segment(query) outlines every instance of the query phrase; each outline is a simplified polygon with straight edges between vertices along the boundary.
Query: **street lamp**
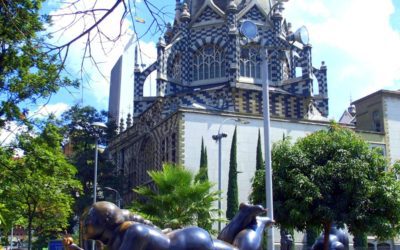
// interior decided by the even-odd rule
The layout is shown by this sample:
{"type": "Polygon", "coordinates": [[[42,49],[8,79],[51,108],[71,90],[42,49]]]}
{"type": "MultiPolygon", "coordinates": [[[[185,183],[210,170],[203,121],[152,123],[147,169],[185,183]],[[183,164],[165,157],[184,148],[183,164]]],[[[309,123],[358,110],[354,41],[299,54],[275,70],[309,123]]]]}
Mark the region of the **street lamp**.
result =
{"type": "MultiPolygon", "coordinates": [[[[219,193],[218,206],[218,212],[220,216],[221,206],[221,193],[222,189],[221,187],[222,179],[222,175],[221,152],[222,148],[221,145],[221,141],[222,139],[227,137],[227,134],[223,133],[221,133],[221,129],[224,123],[229,120],[232,120],[238,123],[244,124],[248,124],[250,122],[246,120],[241,118],[225,118],[221,123],[219,127],[218,132],[217,134],[212,136],[213,140],[214,140],[219,143],[218,144],[218,189],[219,193]]],[[[221,223],[222,222],[218,221],[218,232],[222,231],[221,230],[221,223]]]]}
{"type": "MultiPolygon", "coordinates": [[[[273,194],[271,157],[270,138],[270,121],[269,98],[269,92],[268,59],[268,49],[265,49],[264,56],[262,63],[263,72],[262,76],[263,88],[263,118],[264,132],[265,166],[265,178],[266,206],[268,210],[267,215],[270,219],[274,220],[273,207],[273,194]]],[[[267,234],[268,250],[274,250],[274,231],[273,227],[269,227],[267,234]]],[[[273,6],[272,5],[268,14],[268,20],[271,14],[276,8],[280,13],[283,9],[283,3],[290,0],[278,0],[273,6]]],[[[304,29],[300,32],[296,32],[296,38],[292,40],[294,40],[298,37],[302,37],[301,35],[306,33],[304,29]]],[[[302,39],[304,43],[304,41],[308,39],[302,39]]]]}
{"type": "Polygon", "coordinates": [[[91,125],[94,131],[95,139],[95,159],[94,178],[93,203],[96,203],[97,195],[97,177],[98,159],[98,144],[101,134],[106,127],[107,129],[107,127],[104,123],[100,122],[93,122],[91,125]]]}
{"type": "Polygon", "coordinates": [[[115,192],[116,198],[116,202],[118,207],[121,207],[121,197],[119,191],[110,187],[104,187],[104,189],[115,192]]]}
{"type": "MultiPolygon", "coordinates": [[[[107,127],[104,123],[100,122],[94,122],[90,125],[93,129],[94,134],[95,138],[95,160],[94,177],[93,204],[97,203],[96,202],[97,196],[97,178],[98,158],[98,145],[99,139],[104,129],[108,128],[107,127]]],[[[92,250],[95,250],[96,248],[95,244],[95,240],[93,240],[92,243],[92,250]]]]}

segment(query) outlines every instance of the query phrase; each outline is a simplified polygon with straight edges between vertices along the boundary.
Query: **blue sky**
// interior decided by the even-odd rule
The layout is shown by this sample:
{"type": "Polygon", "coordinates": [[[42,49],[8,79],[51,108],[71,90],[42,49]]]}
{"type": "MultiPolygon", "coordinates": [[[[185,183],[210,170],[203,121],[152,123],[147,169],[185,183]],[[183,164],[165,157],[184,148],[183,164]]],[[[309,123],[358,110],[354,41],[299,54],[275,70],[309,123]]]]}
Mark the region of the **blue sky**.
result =
{"type": "MultiPolygon", "coordinates": [[[[310,34],[310,41],[313,47],[313,65],[318,68],[324,60],[328,68],[328,78],[330,105],[330,117],[338,119],[343,111],[348,107],[350,100],[355,100],[380,89],[399,90],[400,84],[400,0],[290,0],[286,5],[285,16],[293,25],[294,30],[304,24],[308,29],[310,34]]],[[[132,34],[131,24],[128,20],[123,26],[127,34],[118,43],[111,46],[113,49],[105,55],[99,46],[92,46],[100,64],[100,72],[93,67],[90,62],[86,62],[83,86],[83,96],[80,90],[62,91],[53,97],[47,107],[47,111],[60,113],[72,105],[81,101],[83,97],[83,104],[94,106],[99,109],[107,109],[108,104],[109,76],[110,71],[132,34]]],[[[68,65],[72,78],[79,76],[80,60],[82,54],[83,44],[75,44],[71,50],[68,65]]],[[[155,57],[154,45],[158,40],[158,36],[146,35],[143,40],[142,48],[145,53],[143,59],[148,65],[155,57]]],[[[146,20],[146,24],[136,23],[138,33],[142,34],[151,20],[143,3],[137,1],[137,15],[146,20]]],[[[103,28],[112,34],[118,24],[120,9],[104,24],[103,28]]],[[[45,11],[56,11],[60,12],[58,0],[51,0],[46,3],[45,11]]],[[[58,38],[59,42],[66,41],[79,32],[79,28],[75,27],[69,32],[58,38]]],[[[66,20],[56,20],[54,29],[58,28],[66,20]]],[[[113,1],[102,0],[99,5],[110,5],[113,1]]],[[[175,1],[169,0],[172,4],[166,10],[172,13],[175,1]]],[[[154,0],[153,3],[164,6],[166,1],[154,0]]],[[[91,0],[80,0],[87,5],[91,0]]]]}

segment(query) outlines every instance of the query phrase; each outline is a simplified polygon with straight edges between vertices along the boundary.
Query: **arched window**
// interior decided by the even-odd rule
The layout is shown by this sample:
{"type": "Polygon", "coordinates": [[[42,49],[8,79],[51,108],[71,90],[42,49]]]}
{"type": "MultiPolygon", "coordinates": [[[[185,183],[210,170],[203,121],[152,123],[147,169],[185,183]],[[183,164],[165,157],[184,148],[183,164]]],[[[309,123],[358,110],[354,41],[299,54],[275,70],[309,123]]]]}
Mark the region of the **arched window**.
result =
{"type": "Polygon", "coordinates": [[[193,61],[193,80],[196,81],[221,78],[225,77],[225,55],[222,49],[215,45],[205,45],[198,50],[194,56],[193,61]]]}
{"type": "Polygon", "coordinates": [[[240,60],[240,75],[241,77],[245,77],[257,79],[261,79],[261,66],[262,62],[261,55],[261,50],[259,46],[253,46],[255,45],[251,46],[241,47],[240,60]]]}
{"type": "Polygon", "coordinates": [[[169,62],[168,76],[175,80],[181,81],[181,55],[179,54],[176,55],[174,57],[170,64],[169,62]]]}
{"type": "Polygon", "coordinates": [[[139,183],[140,185],[147,181],[149,181],[149,178],[147,172],[148,171],[156,168],[156,163],[154,155],[155,155],[155,145],[154,140],[153,138],[148,136],[144,139],[139,151],[137,169],[139,171],[138,176],[139,174],[139,183]]]}

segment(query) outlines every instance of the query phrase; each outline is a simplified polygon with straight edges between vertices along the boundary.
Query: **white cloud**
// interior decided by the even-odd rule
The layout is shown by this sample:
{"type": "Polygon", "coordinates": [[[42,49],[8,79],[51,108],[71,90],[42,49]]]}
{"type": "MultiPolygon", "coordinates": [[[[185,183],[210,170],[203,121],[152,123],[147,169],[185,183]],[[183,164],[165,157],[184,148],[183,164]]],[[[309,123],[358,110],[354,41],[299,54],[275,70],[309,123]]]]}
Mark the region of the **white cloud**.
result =
{"type": "Polygon", "coordinates": [[[64,103],[58,103],[54,104],[48,104],[40,106],[37,110],[33,111],[31,115],[30,113],[30,117],[39,118],[47,118],[51,115],[53,115],[57,118],[59,118],[61,115],[63,113],[69,109],[70,107],[68,104],[64,103]]]}
{"type": "MultiPolygon", "coordinates": [[[[57,103],[55,104],[50,104],[39,106],[36,110],[29,113],[29,118],[35,118],[44,119],[48,118],[52,114],[59,118],[60,118],[61,114],[68,110],[71,107],[65,103],[57,103]]],[[[27,126],[23,125],[16,122],[8,122],[4,128],[0,129],[0,146],[4,146],[9,145],[15,140],[17,135],[27,131],[27,126]]]]}
{"type": "MultiPolygon", "coordinates": [[[[85,36],[71,45],[68,56],[67,64],[67,68],[73,77],[80,78],[82,75],[84,80],[85,94],[89,93],[93,95],[98,103],[107,103],[109,91],[109,80],[110,72],[115,63],[123,52],[126,45],[132,36],[132,33],[129,28],[129,22],[125,19],[120,27],[120,20],[123,13],[122,5],[110,14],[98,27],[106,35],[101,37],[95,29],[91,34],[90,51],[93,58],[85,58],[82,69],[81,65],[85,49],[90,50],[86,46],[87,37],[85,36]],[[106,36],[109,38],[116,41],[107,41],[106,36]],[[119,37],[120,31],[122,35],[119,37]]],[[[81,33],[85,29],[94,24],[94,20],[92,16],[88,15],[82,15],[78,20],[74,20],[75,16],[71,15],[57,16],[63,14],[73,12],[86,10],[94,7],[100,9],[110,8],[115,2],[113,1],[101,1],[81,0],[76,3],[73,7],[66,8],[67,4],[65,4],[58,10],[50,13],[53,17],[54,24],[51,28],[52,31],[63,30],[65,26],[73,22],[75,23],[64,32],[57,32],[52,41],[60,45],[70,41],[81,33]]],[[[103,14],[97,16],[97,21],[103,14]]]]}
{"type": "MultiPolygon", "coordinates": [[[[108,101],[110,84],[110,76],[111,70],[119,58],[124,52],[125,48],[134,35],[131,29],[132,26],[127,17],[120,26],[121,17],[123,14],[123,8],[122,4],[110,14],[105,21],[99,25],[99,29],[104,32],[107,37],[115,40],[115,42],[106,41],[105,36],[101,40],[99,35],[94,32],[91,36],[91,53],[96,61],[96,63],[87,58],[85,59],[83,76],[84,78],[84,101],[85,105],[100,106],[105,109],[108,105],[108,101]],[[122,35],[119,37],[120,31],[122,35]]],[[[96,9],[106,9],[111,7],[116,2],[112,1],[100,1],[80,0],[71,8],[65,8],[68,4],[65,4],[56,11],[52,12],[54,25],[50,28],[55,31],[62,29],[68,24],[74,21],[74,16],[71,15],[57,16],[62,14],[90,9],[94,3],[96,9]]],[[[72,73],[72,77],[79,78],[82,73],[81,69],[82,57],[84,53],[86,42],[86,36],[73,44],[70,49],[67,64],[67,69],[72,73]]],[[[52,39],[59,44],[64,44],[80,34],[86,28],[94,23],[93,19],[89,14],[79,20],[65,32],[60,32],[52,39]]],[[[157,54],[154,42],[140,42],[141,56],[139,56],[139,63],[149,65],[156,60],[157,54]]],[[[129,52],[130,57],[123,56],[132,60],[131,66],[133,65],[134,55],[132,48],[129,52]]],[[[137,44],[133,40],[133,49],[137,44]]],[[[101,15],[96,18],[100,19],[101,15]]],[[[133,75],[133,68],[131,68],[132,73],[133,75]]]]}
{"type": "MultiPolygon", "coordinates": [[[[385,88],[400,88],[400,67],[398,63],[400,56],[400,33],[391,28],[390,17],[395,11],[392,0],[382,0],[378,2],[371,0],[292,0],[286,4],[286,10],[285,17],[297,27],[303,24],[309,29],[311,42],[314,48],[313,55],[314,59],[327,61],[328,69],[328,84],[331,91],[329,94],[331,102],[330,106],[335,116],[346,108],[350,94],[356,99],[377,90],[385,88]]],[[[318,60],[313,63],[318,65],[318,60]]]]}
{"type": "Polygon", "coordinates": [[[5,126],[4,128],[0,129],[0,146],[6,146],[11,144],[15,140],[17,135],[26,130],[26,127],[20,125],[15,122],[8,122],[5,126]]]}

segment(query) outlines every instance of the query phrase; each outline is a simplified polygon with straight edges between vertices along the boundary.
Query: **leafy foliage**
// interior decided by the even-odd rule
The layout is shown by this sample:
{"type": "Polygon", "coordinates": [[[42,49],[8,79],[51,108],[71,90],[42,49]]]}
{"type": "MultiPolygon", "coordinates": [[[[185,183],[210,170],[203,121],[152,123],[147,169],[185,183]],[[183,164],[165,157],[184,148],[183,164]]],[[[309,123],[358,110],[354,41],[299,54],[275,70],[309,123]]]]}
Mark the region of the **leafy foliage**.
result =
{"type": "MultiPolygon", "coordinates": [[[[282,227],[303,230],[308,227],[315,228],[324,228],[325,234],[333,222],[339,225],[347,225],[351,233],[358,235],[368,233],[384,238],[392,237],[399,232],[400,220],[400,211],[396,208],[400,207],[400,187],[393,172],[386,172],[387,162],[380,152],[370,149],[368,144],[353,132],[332,123],[328,131],[319,131],[299,140],[293,146],[287,139],[275,144],[272,151],[274,191],[274,210],[277,221],[282,227]]],[[[258,188],[253,190],[252,199],[258,202],[260,198],[256,193],[262,189],[263,182],[259,180],[265,176],[260,171],[253,184],[258,188]]]]}
{"type": "Polygon", "coordinates": [[[81,187],[79,182],[74,177],[76,171],[75,167],[69,164],[61,150],[61,144],[62,138],[57,127],[53,123],[48,122],[43,131],[37,135],[32,135],[32,133],[27,133],[19,136],[16,147],[25,154],[21,157],[16,158],[9,152],[2,154],[0,167],[2,175],[1,189],[5,191],[0,195],[0,202],[5,204],[6,208],[13,213],[8,215],[6,220],[13,223],[17,219],[22,218],[21,222],[26,225],[29,236],[29,245],[31,242],[33,229],[37,235],[55,235],[65,229],[68,223],[68,219],[72,212],[72,206],[74,201],[73,194],[79,191],[81,187]]]}
{"type": "Polygon", "coordinates": [[[14,0],[12,1],[2,1],[0,7],[0,98],[1,102],[0,107],[0,127],[3,127],[7,121],[22,121],[27,122],[26,116],[28,112],[27,108],[21,109],[20,104],[34,103],[40,99],[49,97],[61,88],[70,86],[75,87],[79,86],[77,82],[72,82],[65,78],[61,80],[60,73],[63,67],[58,57],[45,51],[45,37],[41,36],[46,24],[50,21],[48,17],[41,17],[39,13],[43,0],[14,0]]]}
{"type": "MultiPolygon", "coordinates": [[[[78,215],[87,207],[93,203],[93,186],[95,143],[95,132],[91,124],[94,122],[105,122],[107,118],[106,112],[99,112],[94,108],[90,106],[83,106],[75,105],[65,112],[62,116],[64,135],[65,138],[72,147],[72,152],[69,156],[70,162],[77,167],[78,172],[77,177],[83,185],[83,192],[78,198],[75,207],[75,213],[78,215]]],[[[117,190],[121,190],[121,175],[114,172],[114,165],[103,153],[99,152],[98,159],[98,180],[99,188],[103,187],[111,187],[117,190]]],[[[100,140],[101,144],[107,143],[107,139],[114,137],[116,133],[116,126],[112,123],[107,123],[107,128],[102,135],[100,140]]],[[[112,193],[109,193],[111,199],[112,193]]]]}
{"type": "Polygon", "coordinates": [[[212,217],[215,210],[212,205],[218,198],[218,192],[211,192],[212,184],[208,181],[195,181],[192,173],[180,166],[165,164],[162,171],[150,171],[149,174],[154,183],[156,190],[146,186],[133,190],[140,195],[144,202],[135,202],[131,205],[133,210],[140,213],[145,217],[149,219],[162,228],[170,228],[175,229],[190,225],[204,225],[211,224],[216,220],[212,217]]]}
{"type": "Polygon", "coordinates": [[[235,216],[238,211],[239,203],[238,198],[238,194],[237,173],[238,175],[237,168],[237,128],[235,127],[234,135],[233,135],[230,154],[229,173],[228,185],[227,198],[227,207],[226,216],[228,220],[230,220],[235,216]]]}

